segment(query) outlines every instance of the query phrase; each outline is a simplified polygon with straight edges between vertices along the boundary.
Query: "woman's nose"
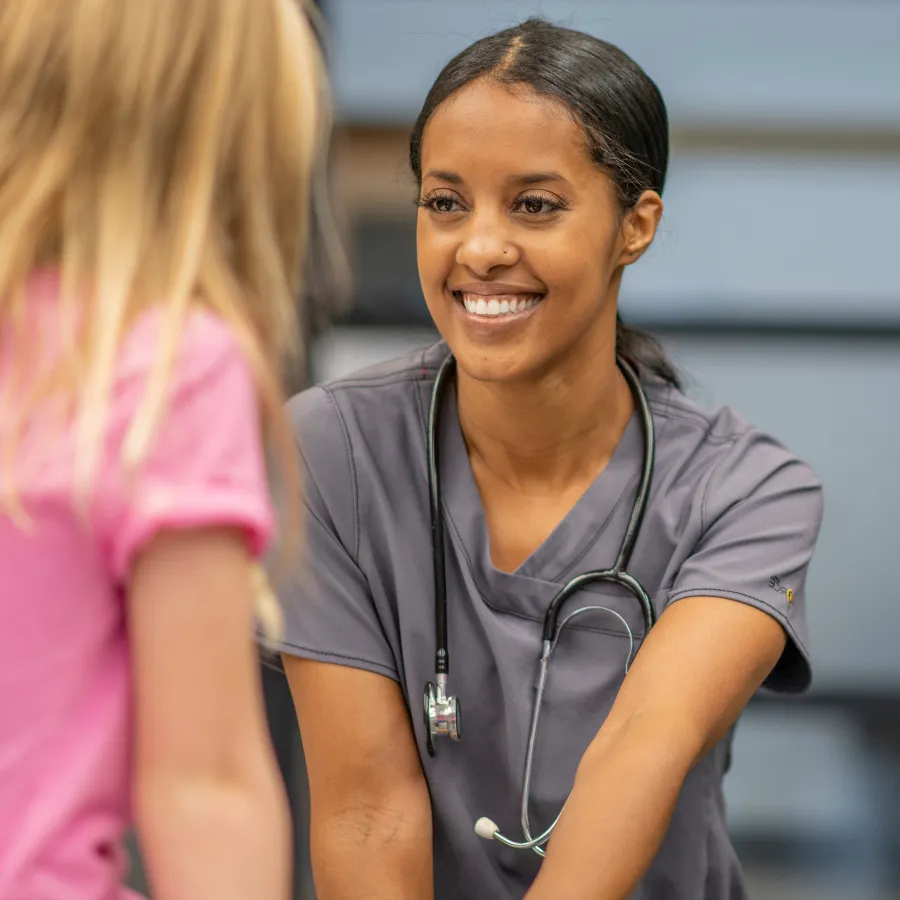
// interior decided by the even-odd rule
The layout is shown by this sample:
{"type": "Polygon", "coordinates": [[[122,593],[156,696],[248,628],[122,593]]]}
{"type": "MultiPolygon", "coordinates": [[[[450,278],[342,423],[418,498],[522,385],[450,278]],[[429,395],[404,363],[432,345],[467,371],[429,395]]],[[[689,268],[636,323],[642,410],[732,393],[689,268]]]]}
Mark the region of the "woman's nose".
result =
{"type": "Polygon", "coordinates": [[[478,275],[484,276],[497,266],[507,266],[518,260],[518,251],[514,243],[510,241],[505,229],[495,221],[477,221],[478,217],[474,216],[464,233],[457,249],[456,262],[478,275]]]}

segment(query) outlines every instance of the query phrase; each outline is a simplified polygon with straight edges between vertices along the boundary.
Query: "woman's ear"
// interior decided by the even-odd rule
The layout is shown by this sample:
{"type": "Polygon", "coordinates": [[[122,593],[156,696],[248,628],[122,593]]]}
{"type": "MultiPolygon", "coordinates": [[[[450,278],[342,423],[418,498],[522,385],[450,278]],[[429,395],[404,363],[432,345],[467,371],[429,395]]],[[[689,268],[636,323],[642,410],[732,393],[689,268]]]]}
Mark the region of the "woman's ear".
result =
{"type": "Polygon", "coordinates": [[[625,215],[622,228],[622,250],[620,260],[620,265],[630,265],[641,257],[653,241],[663,212],[663,202],[657,191],[645,190],[635,204],[625,215]]]}

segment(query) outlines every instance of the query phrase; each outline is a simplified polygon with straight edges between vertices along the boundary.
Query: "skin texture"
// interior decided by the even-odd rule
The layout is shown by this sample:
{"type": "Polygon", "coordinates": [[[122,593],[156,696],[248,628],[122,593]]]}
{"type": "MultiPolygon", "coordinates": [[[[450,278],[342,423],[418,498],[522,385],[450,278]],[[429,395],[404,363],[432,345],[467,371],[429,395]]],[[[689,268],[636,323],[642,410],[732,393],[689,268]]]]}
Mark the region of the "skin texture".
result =
{"type": "Polygon", "coordinates": [[[283,787],[266,728],[254,637],[250,560],[242,537],[227,530],[167,531],[150,542],[136,561],[128,589],[128,615],[134,670],[135,714],[135,819],[154,897],[160,900],[196,900],[200,898],[286,900],[290,892],[290,821],[283,787]]]}
{"type": "MultiPolygon", "coordinates": [[[[663,211],[659,195],[646,190],[631,210],[622,211],[613,182],[590,159],[580,127],[561,105],[484,79],[465,88],[436,110],[424,133],[417,238],[421,284],[432,318],[457,358],[459,416],[488,525],[493,563],[511,572],[541,544],[607,464],[633,411],[633,401],[615,362],[615,314],[623,269],[640,258],[652,241],[663,211]],[[490,320],[466,312],[461,299],[483,299],[542,298],[540,304],[524,314],[490,320]]],[[[625,900],[654,857],[688,770],[725,732],[777,661],[787,640],[779,624],[755,609],[720,598],[685,598],[666,610],[636,659],[612,711],[582,760],[571,798],[527,900],[625,900]]],[[[428,795],[400,688],[377,675],[285,659],[300,718],[313,792],[313,858],[323,900],[430,898],[428,795]]]]}

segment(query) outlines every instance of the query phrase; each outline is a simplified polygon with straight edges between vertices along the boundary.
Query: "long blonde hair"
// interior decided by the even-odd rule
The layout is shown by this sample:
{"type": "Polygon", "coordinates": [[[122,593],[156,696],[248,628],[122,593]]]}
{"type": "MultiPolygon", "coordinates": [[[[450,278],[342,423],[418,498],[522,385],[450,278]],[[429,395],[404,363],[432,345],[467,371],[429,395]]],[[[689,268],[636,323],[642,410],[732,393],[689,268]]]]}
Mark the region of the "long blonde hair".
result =
{"type": "MultiPolygon", "coordinates": [[[[122,447],[125,467],[137,467],[150,448],[165,405],[170,377],[187,313],[198,305],[215,312],[233,329],[254,372],[261,404],[263,430],[287,489],[294,483],[292,438],[284,421],[280,366],[296,333],[294,310],[306,248],[311,173],[326,132],[323,65],[308,13],[296,0],[17,0],[0,3],[0,322],[12,329],[11,360],[17,372],[27,371],[26,285],[32,272],[46,264],[60,267],[62,314],[79,323],[77,334],[46,380],[12,405],[18,419],[4,423],[6,454],[2,464],[8,487],[13,467],[11,452],[34,405],[50,396],[67,398],[76,417],[75,485],[84,498],[97,472],[117,351],[130,324],[149,307],[159,308],[162,322],[157,357],[139,410],[122,447]]],[[[14,490],[0,498],[0,510],[10,511],[14,490]]]]}

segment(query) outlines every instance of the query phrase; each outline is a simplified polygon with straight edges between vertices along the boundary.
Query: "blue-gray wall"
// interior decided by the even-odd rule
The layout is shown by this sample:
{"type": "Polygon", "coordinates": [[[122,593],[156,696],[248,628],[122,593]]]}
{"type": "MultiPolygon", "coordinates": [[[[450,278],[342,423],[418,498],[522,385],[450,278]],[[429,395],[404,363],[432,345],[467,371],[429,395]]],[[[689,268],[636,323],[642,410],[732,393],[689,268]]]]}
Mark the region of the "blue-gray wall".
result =
{"type": "Polygon", "coordinates": [[[635,58],[663,88],[674,121],[679,125],[798,126],[823,128],[839,122],[850,128],[876,129],[895,126],[900,105],[900,5],[887,0],[602,0],[328,0],[335,93],[341,116],[359,122],[411,121],[436,73],[451,56],[477,38],[537,13],[561,24],[583,29],[616,43],[635,58]]]}

